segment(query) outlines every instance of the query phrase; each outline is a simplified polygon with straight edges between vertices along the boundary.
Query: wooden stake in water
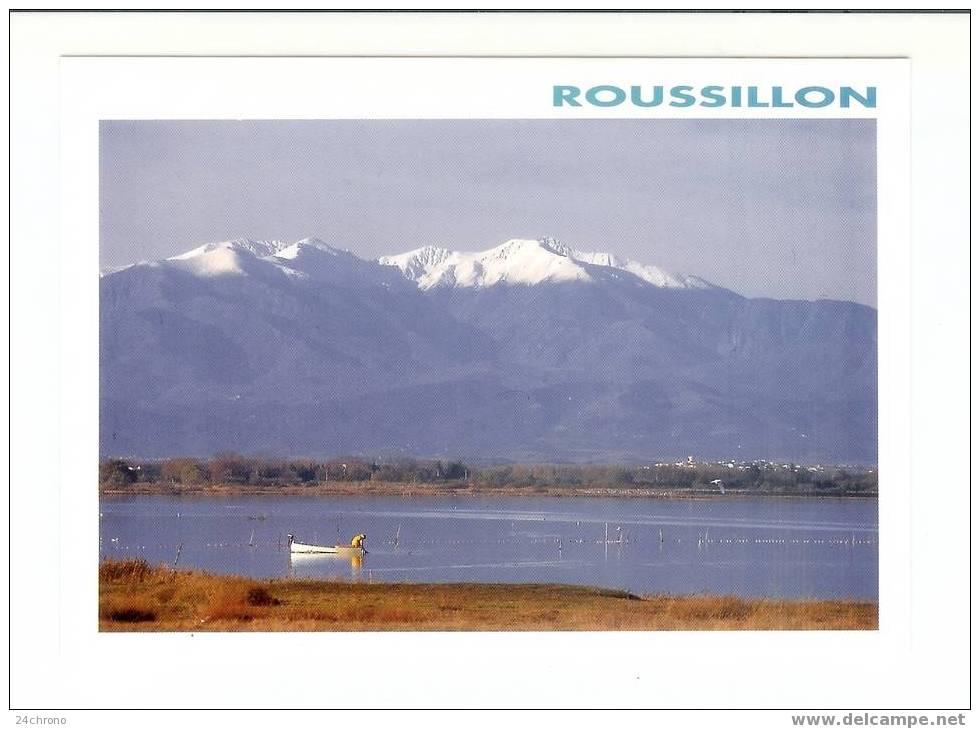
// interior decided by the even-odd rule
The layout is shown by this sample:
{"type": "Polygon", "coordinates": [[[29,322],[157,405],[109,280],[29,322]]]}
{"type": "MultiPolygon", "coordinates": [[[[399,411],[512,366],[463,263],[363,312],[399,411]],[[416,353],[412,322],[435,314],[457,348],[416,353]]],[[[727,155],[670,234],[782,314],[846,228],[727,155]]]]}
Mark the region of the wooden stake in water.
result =
{"type": "Polygon", "coordinates": [[[173,564],[173,568],[176,568],[181,552],[182,548],[182,543],[180,543],[177,548],[175,558],[173,564]]]}

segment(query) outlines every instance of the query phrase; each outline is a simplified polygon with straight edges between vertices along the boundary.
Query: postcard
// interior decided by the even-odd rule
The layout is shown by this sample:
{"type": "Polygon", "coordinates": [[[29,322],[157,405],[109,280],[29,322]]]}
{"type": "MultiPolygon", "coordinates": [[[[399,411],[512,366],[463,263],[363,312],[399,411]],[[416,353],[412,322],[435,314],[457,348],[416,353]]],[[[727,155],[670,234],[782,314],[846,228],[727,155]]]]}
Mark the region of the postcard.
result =
{"type": "Polygon", "coordinates": [[[358,88],[334,90],[347,119],[99,119],[99,628],[108,631],[877,629],[878,623],[878,261],[880,136],[903,62],[767,64],[471,61],[316,61],[304,66],[328,78],[347,68],[358,88]],[[518,101],[490,118],[444,89],[452,80],[491,100],[514,87],[518,101]],[[343,102],[350,94],[378,88],[394,74],[402,99],[366,96],[362,118],[343,102]],[[419,115],[441,93],[458,119],[419,115]]]}
{"type": "MultiPolygon", "coordinates": [[[[591,690],[647,703],[626,681],[658,693],[649,704],[670,705],[665,691],[708,660],[732,680],[709,705],[744,705],[750,675],[790,655],[810,678],[842,656],[897,655],[913,611],[907,535],[896,528],[912,517],[914,485],[905,464],[910,430],[910,64],[905,58],[398,57],[143,57],[62,57],[59,119],[62,351],[73,353],[59,387],[73,399],[58,422],[75,486],[59,491],[60,625],[64,654],[166,666],[215,659],[233,673],[255,663],[287,669],[300,706],[363,705],[367,684],[395,688],[387,705],[443,705],[473,694],[459,657],[482,655],[473,675],[512,676],[508,695],[537,706],[571,694],[587,706],[591,690]],[[445,675],[447,684],[426,695],[426,676],[445,675]],[[527,676],[548,673],[533,696],[527,676]],[[330,689],[315,680],[329,664],[330,689]]],[[[789,675],[778,675],[778,695],[801,699],[789,675]]],[[[211,705],[207,688],[194,682],[192,704],[211,705]]],[[[256,688],[241,707],[267,705],[256,688]]]]}

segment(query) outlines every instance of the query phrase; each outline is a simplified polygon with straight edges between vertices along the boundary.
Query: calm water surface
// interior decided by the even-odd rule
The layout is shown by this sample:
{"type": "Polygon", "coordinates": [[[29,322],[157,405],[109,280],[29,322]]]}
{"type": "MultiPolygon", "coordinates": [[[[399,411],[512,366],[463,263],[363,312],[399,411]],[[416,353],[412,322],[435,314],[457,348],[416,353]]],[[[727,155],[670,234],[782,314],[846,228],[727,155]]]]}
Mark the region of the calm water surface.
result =
{"type": "Polygon", "coordinates": [[[172,563],[180,544],[179,566],[261,577],[287,576],[385,581],[440,582],[548,582],[624,588],[636,593],[708,593],[763,597],[878,598],[877,501],[862,499],[666,499],[517,497],[513,498],[299,497],[221,497],[128,496],[101,499],[100,558],[142,557],[153,563],[172,563]],[[329,545],[346,542],[357,532],[367,533],[367,554],[358,562],[331,556],[289,556],[284,535],[294,533],[298,541],[329,545]]]}

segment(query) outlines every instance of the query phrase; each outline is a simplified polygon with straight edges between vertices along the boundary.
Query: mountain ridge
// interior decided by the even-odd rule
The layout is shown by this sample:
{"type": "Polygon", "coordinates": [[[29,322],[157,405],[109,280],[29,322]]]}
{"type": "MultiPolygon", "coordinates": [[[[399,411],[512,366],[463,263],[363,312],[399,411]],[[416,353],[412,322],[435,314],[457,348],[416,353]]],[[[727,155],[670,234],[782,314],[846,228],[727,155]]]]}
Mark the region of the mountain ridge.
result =
{"type": "Polygon", "coordinates": [[[817,461],[873,461],[876,456],[876,311],[854,302],[752,299],[695,278],[649,266],[643,278],[612,254],[576,252],[553,239],[516,239],[470,255],[429,246],[373,261],[363,260],[336,244],[309,237],[296,242],[239,240],[204,245],[170,259],[133,265],[100,276],[100,448],[104,455],[206,455],[228,449],[276,455],[389,454],[559,461],[632,460],[688,453],[701,457],[772,457],[817,461]]]}
{"type": "Polygon", "coordinates": [[[468,287],[482,287],[502,283],[532,285],[550,281],[592,281],[588,265],[628,272],[655,286],[666,288],[711,288],[715,286],[700,278],[683,274],[673,274],[659,267],[621,258],[607,252],[585,252],[572,249],[551,236],[537,239],[510,239],[499,245],[482,251],[473,252],[455,251],[428,245],[400,254],[383,256],[377,259],[379,263],[396,267],[408,278],[424,289],[442,286],[455,288],[468,287]]]}

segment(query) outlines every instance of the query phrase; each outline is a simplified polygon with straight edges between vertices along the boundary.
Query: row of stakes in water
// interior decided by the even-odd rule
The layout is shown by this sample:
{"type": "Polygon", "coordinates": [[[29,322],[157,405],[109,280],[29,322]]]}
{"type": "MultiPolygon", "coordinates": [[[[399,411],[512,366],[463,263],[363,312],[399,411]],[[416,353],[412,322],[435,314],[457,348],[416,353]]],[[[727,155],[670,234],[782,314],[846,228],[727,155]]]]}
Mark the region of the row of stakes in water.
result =
{"type": "MultiPolygon", "coordinates": [[[[699,547],[710,545],[820,545],[843,546],[873,546],[877,541],[870,539],[859,539],[854,536],[833,538],[739,538],[711,538],[706,535],[700,535],[696,539],[675,538],[666,541],[661,532],[658,540],[662,544],[668,541],[679,544],[696,542],[699,547]]],[[[557,537],[532,537],[528,540],[524,539],[472,540],[461,539],[449,540],[429,539],[415,540],[410,544],[419,545],[447,546],[523,544],[528,541],[539,543],[554,543],[560,546],[567,544],[587,545],[591,544],[619,546],[632,543],[632,538],[627,535],[616,539],[599,540],[577,539],[568,539],[557,537]]],[[[227,542],[204,543],[205,548],[272,547],[283,548],[283,540],[273,541],[227,542]]],[[[112,538],[108,541],[114,549],[126,551],[144,551],[153,545],[119,545],[119,538],[112,538]]],[[[398,547],[402,544],[399,540],[389,539],[382,543],[398,547]]],[[[155,549],[174,549],[174,544],[156,544],[155,549]]],[[[100,545],[104,544],[103,537],[99,538],[100,545]]]]}

